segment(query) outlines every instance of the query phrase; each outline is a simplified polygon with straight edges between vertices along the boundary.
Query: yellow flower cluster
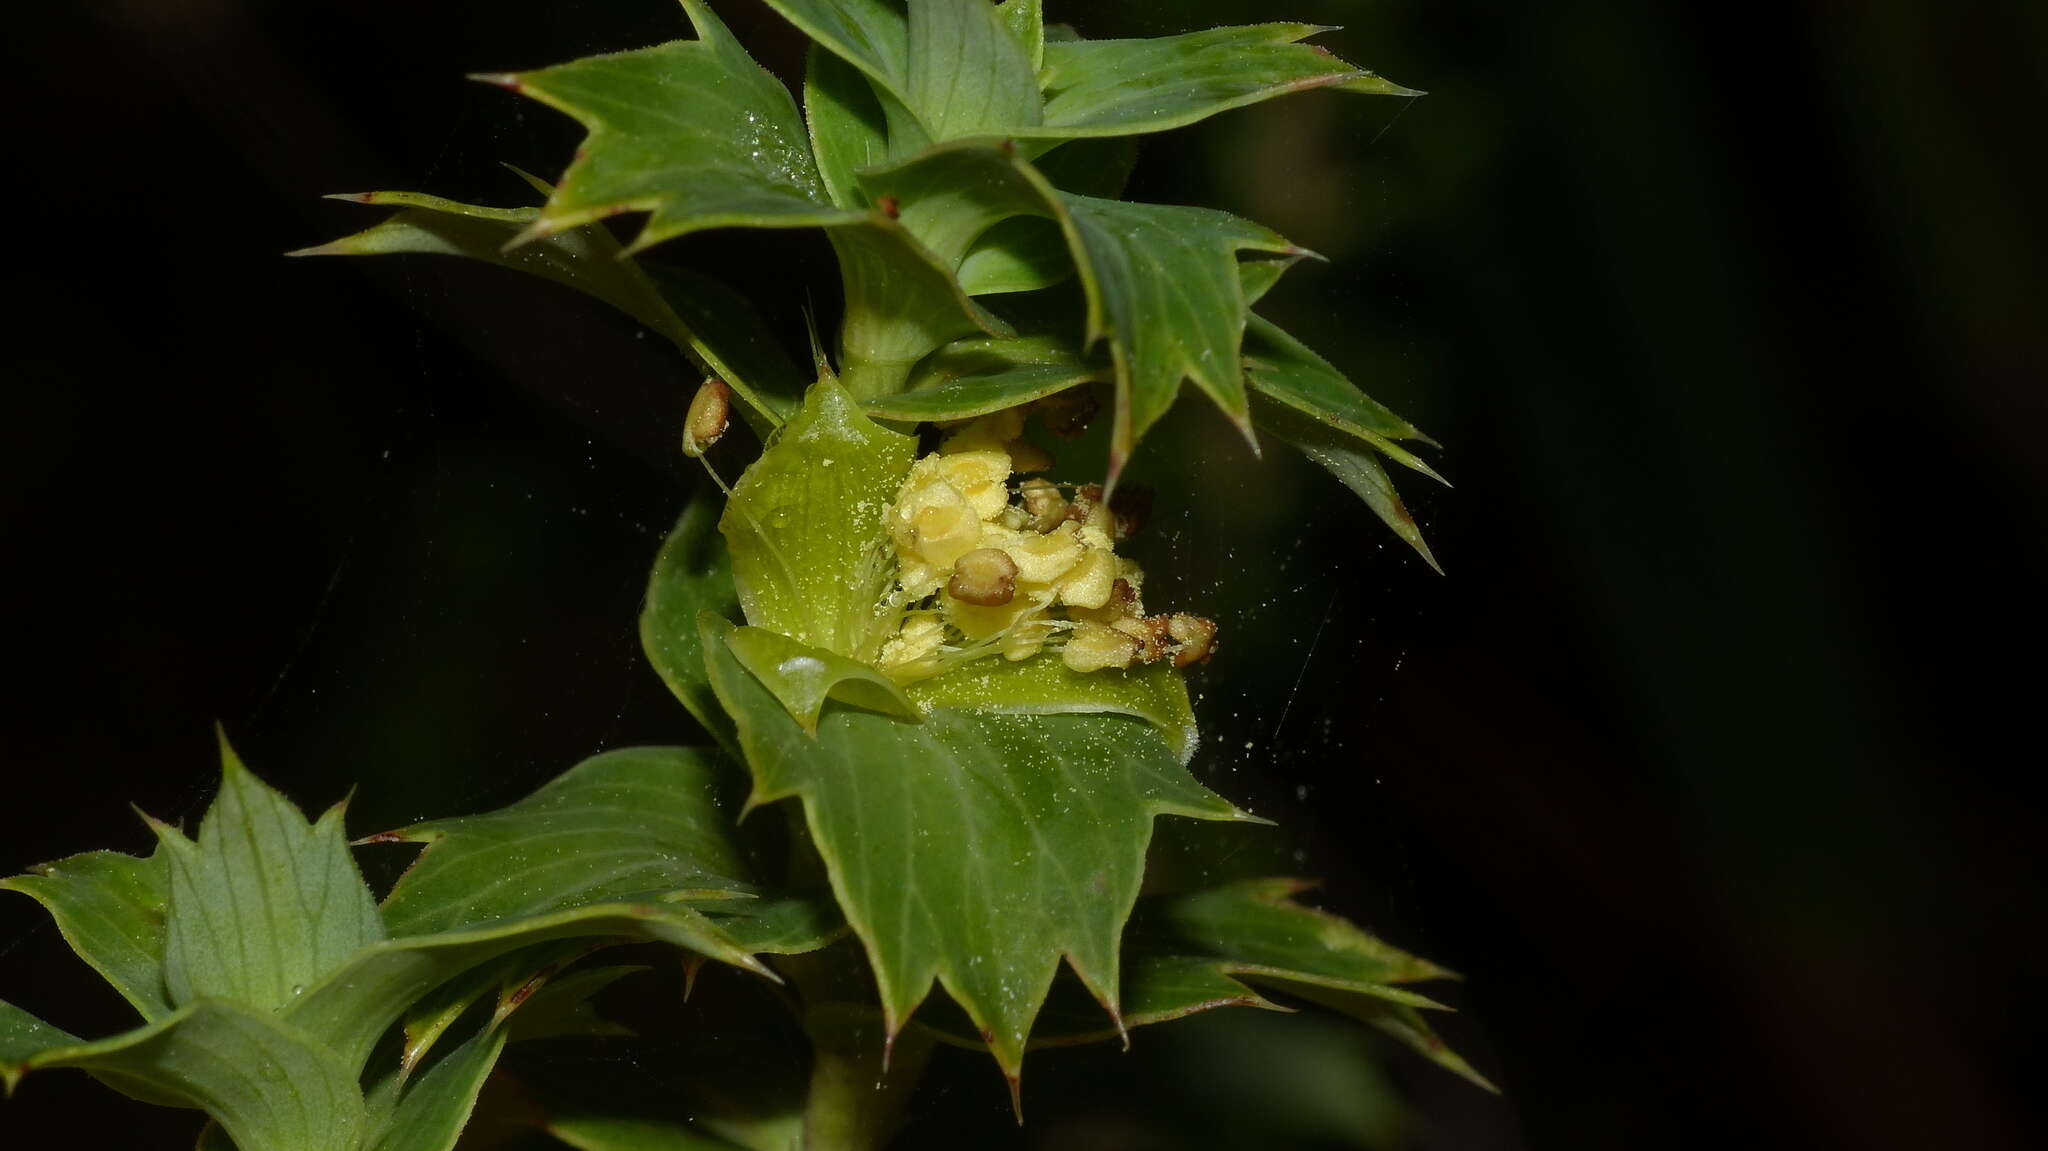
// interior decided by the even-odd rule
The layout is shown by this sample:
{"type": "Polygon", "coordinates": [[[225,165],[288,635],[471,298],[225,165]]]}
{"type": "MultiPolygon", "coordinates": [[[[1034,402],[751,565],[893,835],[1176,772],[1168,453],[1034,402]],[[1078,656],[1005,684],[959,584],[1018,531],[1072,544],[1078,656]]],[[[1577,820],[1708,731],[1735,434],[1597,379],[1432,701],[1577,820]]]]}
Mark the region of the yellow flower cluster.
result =
{"type": "Polygon", "coordinates": [[[1022,436],[1023,410],[1014,409],[979,418],[954,431],[937,452],[915,461],[888,519],[904,603],[910,604],[900,631],[882,647],[880,664],[905,682],[939,673],[958,661],[997,654],[1014,661],[1034,656],[1064,631],[1071,634],[1060,650],[1068,667],[1084,672],[1179,654],[1186,645],[1172,634],[1169,619],[1146,620],[1138,596],[1144,575],[1136,563],[1115,554],[1116,520],[1095,487],[1082,488],[1070,500],[1060,486],[1041,478],[1022,479],[1012,501],[1011,476],[1049,468],[1051,460],[1022,436]]]}

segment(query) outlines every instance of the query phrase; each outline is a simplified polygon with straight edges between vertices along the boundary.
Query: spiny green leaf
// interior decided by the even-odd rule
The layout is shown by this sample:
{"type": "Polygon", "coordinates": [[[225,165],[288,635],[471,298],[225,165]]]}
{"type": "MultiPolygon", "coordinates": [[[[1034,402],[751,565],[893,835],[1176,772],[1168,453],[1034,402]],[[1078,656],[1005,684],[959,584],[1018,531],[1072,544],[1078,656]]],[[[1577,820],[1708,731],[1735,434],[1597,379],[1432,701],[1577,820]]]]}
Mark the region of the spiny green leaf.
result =
{"type": "Polygon", "coordinates": [[[374,1151],[452,1151],[470,1117],[483,1086],[509,1038],[503,1028],[485,1028],[444,1057],[402,1096],[388,1126],[373,1145],[374,1151]]]}
{"type": "Polygon", "coordinates": [[[1329,86],[1352,92],[1412,96],[1421,95],[1348,64],[1321,48],[1297,42],[1324,29],[1308,24],[1277,23],[1215,29],[1153,39],[1053,41],[1045,45],[1041,76],[1045,97],[1043,125],[1010,130],[1009,135],[1068,136],[1116,136],[1178,128],[1222,111],[1298,91],[1329,86]]]}
{"type": "Polygon", "coordinates": [[[526,798],[496,812],[421,823],[373,837],[376,841],[427,844],[383,905],[385,919],[394,937],[419,936],[589,904],[683,890],[751,891],[729,833],[730,819],[719,803],[720,773],[710,754],[689,748],[631,748],[605,753],[583,761],[526,798]]]}
{"type": "Polygon", "coordinates": [[[873,661],[891,621],[878,613],[892,574],[886,547],[885,515],[916,454],[915,437],[887,430],[866,417],[844,388],[828,378],[813,386],[801,408],[735,486],[719,524],[730,548],[734,583],[748,623],[788,635],[807,645],[862,661],[873,661]]]}
{"type": "Polygon", "coordinates": [[[1086,359],[1069,343],[1049,337],[1017,337],[1006,339],[973,338],[954,342],[920,362],[907,391],[866,401],[865,410],[873,417],[908,422],[965,419],[1025,404],[1092,380],[1112,378],[1113,368],[1086,359]]]}
{"type": "Polygon", "coordinates": [[[240,1151],[354,1151],[367,1126],[364,1102],[351,1064],[269,1010],[218,999],[205,999],[185,1006],[148,1026],[104,1040],[51,1047],[8,1062],[10,1080],[29,1070],[69,1067],[84,1069],[103,1082],[145,1102],[203,1109],[221,1125],[240,1151]]]}
{"type": "Polygon", "coordinates": [[[605,1019],[596,1013],[590,998],[624,977],[653,969],[645,965],[620,964],[580,969],[548,979],[545,984],[518,1005],[508,1018],[506,1028],[512,1041],[523,1041],[575,1035],[624,1037],[634,1035],[632,1029],[605,1019]]]}
{"type": "Polygon", "coordinates": [[[1026,715],[1085,713],[1118,713],[1146,720],[1158,728],[1184,765],[1191,759],[1199,738],[1183,677],[1166,663],[1125,670],[1108,669],[1085,674],[1072,671],[1056,656],[1043,654],[1023,661],[980,660],[911,686],[910,697],[921,707],[1026,715]]]}
{"type": "Polygon", "coordinates": [[[1087,341],[1107,340],[1116,369],[1118,403],[1110,455],[1111,484],[1142,434],[1172,405],[1183,379],[1192,379],[1251,437],[1240,350],[1248,313],[1237,253],[1248,250],[1294,255],[1301,251],[1272,231],[1217,210],[1179,206],[1138,204],[1057,191],[1038,170],[1007,148],[974,143],[939,145],[903,163],[861,176],[869,194],[896,198],[902,222],[940,262],[958,264],[987,229],[1012,217],[1043,217],[1064,234],[1087,297],[1087,341]]]}
{"type": "Polygon", "coordinates": [[[726,639],[734,657],[779,699],[806,731],[814,734],[828,697],[854,706],[915,721],[922,715],[890,677],[873,667],[800,642],[778,632],[758,627],[738,627],[726,639]]]}
{"type": "MultiPolygon", "coordinates": [[[[1390,945],[1341,918],[1298,904],[1291,897],[1313,885],[1294,879],[1258,879],[1208,890],[1140,900],[1125,937],[1124,980],[1125,1024],[1132,1026],[1171,1021],[1214,1008],[1240,1006],[1286,1010],[1259,992],[1261,986],[1324,1005],[1385,1030],[1447,1068],[1492,1091],[1493,1087],[1443,1044],[1417,1012],[1442,1009],[1442,1005],[1405,987],[1412,982],[1457,978],[1453,973],[1390,945]]],[[[1092,1016],[1083,996],[1054,995],[1035,1046],[1057,1046],[1115,1038],[1118,1033],[1092,1016]]],[[[973,1045],[971,1036],[942,1025],[939,1036],[964,1046],[973,1045]]]]}
{"type": "Polygon", "coordinates": [[[1428,477],[1445,482],[1429,465],[1394,441],[1411,440],[1436,445],[1432,439],[1364,393],[1318,355],[1267,320],[1253,316],[1248,327],[1243,346],[1247,379],[1261,392],[1320,421],[1366,441],[1379,452],[1428,477]]]}
{"type": "Polygon", "coordinates": [[[385,937],[374,900],[350,856],[338,805],[311,826],[290,802],[251,774],[221,737],[222,788],[202,822],[196,843],[169,826],[153,822],[168,869],[165,975],[170,1002],[182,1005],[214,996],[269,1010],[282,1007],[361,949],[385,937]]]}
{"type": "Polygon", "coordinates": [[[171,1013],[164,973],[164,924],[168,899],[166,866],[160,852],[145,860],[109,851],[95,851],[70,857],[33,869],[33,873],[0,881],[0,889],[18,891],[44,905],[73,951],[112,985],[148,1022],[171,1013]]]}
{"type": "Polygon", "coordinates": [[[402,1020],[403,1043],[396,1077],[400,1085],[453,1025],[486,994],[507,995],[551,969],[567,963],[601,945],[580,939],[565,939],[522,948],[476,966],[444,982],[406,1008],[402,1020]]]}
{"type": "Polygon", "coordinates": [[[1035,71],[1041,66],[1045,37],[1043,22],[1042,0],[1002,0],[997,5],[997,11],[1005,26],[1022,45],[1031,68],[1035,71]]]}
{"type": "Polygon", "coordinates": [[[82,1044],[82,1040],[39,1019],[13,1004],[0,999],[0,1083],[4,1083],[6,1093],[11,1095],[22,1075],[28,1071],[33,1058],[47,1051],[82,1044]]]}
{"type": "Polygon", "coordinates": [[[1373,449],[1365,441],[1260,393],[1252,397],[1256,421],[1260,430],[1292,446],[1326,470],[1366,502],[1374,513],[1441,575],[1442,570],[1373,449]]]}
{"type": "Polygon", "coordinates": [[[1118,405],[1112,439],[1109,471],[1113,479],[1141,435],[1171,406],[1183,378],[1191,379],[1249,436],[1250,422],[1239,355],[1247,314],[1236,254],[1243,249],[1289,254],[1298,251],[1278,234],[1224,212],[1194,207],[1140,204],[1063,194],[1095,285],[1091,295],[1089,340],[1108,337],[1117,366],[1118,405]]]}
{"type": "Polygon", "coordinates": [[[1171,813],[1213,819],[1249,818],[1192,779],[1164,739],[1142,721],[1119,715],[1012,716],[938,708],[917,724],[855,709],[829,709],[813,738],[724,646],[732,627],[707,615],[705,644],[714,688],[735,719],[755,782],[754,803],[799,796],[841,908],[870,954],[890,1032],[901,1029],[936,977],[973,1018],[1008,1077],[1019,1074],[1025,1039],[1062,955],[1113,1015],[1119,1010],[1117,939],[1136,893],[1154,815],[1171,813]]]}
{"type": "MultiPolygon", "coordinates": [[[[1034,216],[1019,216],[996,223],[976,239],[959,266],[958,279],[969,295],[1016,293],[1043,288],[1062,281],[1075,272],[1069,241],[1056,221],[1034,216]]],[[[1120,197],[1137,158],[1136,140],[1114,137],[1067,140],[1032,161],[1050,184],[1061,191],[1108,198],[1120,197]]]]}
{"type": "Polygon", "coordinates": [[[741,610],[734,587],[727,545],[716,529],[720,509],[716,500],[700,496],[691,500],[662,546],[651,574],[638,626],[643,650],[653,668],[700,724],[729,750],[734,750],[731,719],[721,710],[710,688],[699,641],[696,616],[710,610],[737,622],[741,610]]]}
{"type": "Polygon", "coordinates": [[[860,188],[855,173],[892,159],[889,115],[874,89],[857,68],[815,42],[807,52],[803,94],[806,123],[820,176],[834,205],[861,212],[873,204],[860,188]]]}
{"type": "Polygon", "coordinates": [[[1011,134],[1016,127],[1038,124],[1041,113],[1035,70],[1026,45],[986,0],[771,0],[769,4],[816,41],[854,66],[911,113],[929,142],[978,135],[1011,134]]]}
{"type": "MultiPolygon", "coordinates": [[[[1239,265],[1239,274],[1247,305],[1255,305],[1301,257],[1296,254],[1281,258],[1244,260],[1239,265]]],[[[1260,318],[1255,315],[1250,317],[1250,324],[1247,329],[1246,342],[1250,343],[1252,336],[1251,326],[1261,323],[1260,318]]]]}
{"type": "Polygon", "coordinates": [[[515,950],[558,939],[581,938],[663,942],[773,978],[772,974],[699,911],[681,904],[620,901],[588,904],[559,911],[435,934],[392,939],[363,949],[348,964],[308,991],[285,1012],[286,1020],[319,1037],[356,1067],[361,1067],[376,1040],[416,1001],[447,980],[515,950]]]}
{"type": "Polygon", "coordinates": [[[486,78],[542,101],[580,121],[590,132],[584,147],[522,239],[537,239],[625,211],[647,211],[649,218],[629,250],[636,250],[701,228],[807,226],[843,222],[848,214],[829,204],[793,102],[783,85],[755,62],[701,0],[683,0],[699,39],[578,60],[537,71],[486,78]]]}
{"type": "MultiPolygon", "coordinates": [[[[288,253],[293,256],[416,253],[456,255],[532,274],[584,292],[613,306],[676,345],[696,366],[725,380],[743,402],[742,412],[763,435],[793,408],[803,382],[750,305],[727,287],[697,274],[658,265],[643,267],[625,254],[607,229],[593,225],[571,229],[513,247],[507,246],[539,217],[539,208],[491,209],[414,193],[374,192],[337,198],[373,205],[399,206],[405,209],[370,229],[319,246],[288,253]]],[[[544,196],[551,190],[544,182],[528,178],[544,196]]]]}

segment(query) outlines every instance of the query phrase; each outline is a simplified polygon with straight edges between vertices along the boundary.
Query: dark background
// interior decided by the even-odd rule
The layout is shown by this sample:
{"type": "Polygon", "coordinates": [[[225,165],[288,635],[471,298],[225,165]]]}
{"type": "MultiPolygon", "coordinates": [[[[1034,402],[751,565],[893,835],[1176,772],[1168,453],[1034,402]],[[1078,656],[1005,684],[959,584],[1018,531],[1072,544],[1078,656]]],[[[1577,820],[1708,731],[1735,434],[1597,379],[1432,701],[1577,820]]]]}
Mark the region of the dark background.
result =
{"type": "MultiPolygon", "coordinates": [[[[1199,481],[1166,509],[1150,562],[1234,630],[1204,681],[1204,778],[1284,825],[1204,858],[1222,870],[1321,874],[1326,903],[1467,974],[1451,1033],[1507,1091],[1501,1102],[1385,1051],[1385,1090],[1412,1103],[1411,1135],[1427,1147],[2022,1147],[2040,1136],[2019,1105],[2039,1074],[2043,995],[2022,930],[2035,924],[2048,261],[2042,222],[2048,7],[2026,3],[1650,5],[1613,0],[1512,3],[1108,0],[1050,6],[1094,37],[1282,17],[1348,25],[1325,43],[1431,95],[1414,103],[1308,94],[1146,142],[1133,196],[1229,207],[1329,256],[1293,272],[1265,309],[1443,442],[1449,493],[1407,484],[1449,577],[1431,575],[1333,484],[1276,452],[1257,464],[1190,403],[1141,466],[1199,481]]],[[[10,688],[0,746],[7,784],[0,870],[99,846],[147,849],[127,803],[190,822],[210,794],[216,719],[255,767],[309,807],[356,788],[355,830],[503,804],[596,749],[694,736],[638,654],[633,619],[652,550],[698,478],[671,447],[692,382],[675,356],[596,304],[513,274],[425,259],[353,263],[278,259],[376,218],[318,194],[389,187],[523,203],[499,159],[553,175],[578,137],[565,118],[461,78],[683,35],[667,1],[95,0],[10,11],[4,565],[10,688]]],[[[1039,1055],[1025,1088],[1040,1146],[1136,1145],[1161,1093],[1205,1082],[1185,1061],[1249,1042],[1238,1032],[1158,1030],[1129,1055],[1039,1055]]],[[[0,899],[0,994],[75,1032],[104,1035],[129,1023],[25,899],[0,899]]],[[[179,1146],[196,1124],[54,1072],[0,1108],[0,1132],[64,1129],[66,1146],[179,1146]]],[[[815,237],[704,236],[663,253],[728,276],[772,303],[796,347],[806,300],[829,315],[832,278],[815,237]]],[[[942,1064],[913,1135],[921,1146],[976,1146],[955,1120],[1012,1139],[997,1078],[966,1060],[942,1064]]],[[[799,42],[756,6],[719,7],[772,67],[793,67],[799,42]]],[[[1300,1022],[1302,1044],[1353,1044],[1300,1022]]]]}

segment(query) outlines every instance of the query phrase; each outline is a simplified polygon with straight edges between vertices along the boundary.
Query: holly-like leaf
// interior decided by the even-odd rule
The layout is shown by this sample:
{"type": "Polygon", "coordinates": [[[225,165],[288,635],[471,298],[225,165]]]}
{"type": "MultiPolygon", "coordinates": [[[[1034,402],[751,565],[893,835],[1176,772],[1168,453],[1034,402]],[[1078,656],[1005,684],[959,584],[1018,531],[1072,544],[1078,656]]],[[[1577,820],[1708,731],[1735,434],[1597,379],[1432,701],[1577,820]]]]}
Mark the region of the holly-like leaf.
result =
{"type": "Polygon", "coordinates": [[[512,1040],[523,1041],[573,1035],[632,1036],[632,1029],[605,1019],[596,1013],[591,998],[622,978],[652,969],[644,965],[621,964],[586,968],[552,978],[518,1005],[507,1024],[512,1040]]]}
{"type": "Polygon", "coordinates": [[[599,946],[585,939],[558,940],[516,950],[447,980],[408,1007],[402,1017],[403,1042],[394,1090],[405,1080],[445,1034],[465,1013],[486,995],[496,993],[501,1000],[599,946]]]}
{"type": "MultiPolygon", "coordinates": [[[[1410,983],[1457,978],[1443,968],[1385,943],[1342,918],[1298,904],[1292,898],[1313,884],[1282,878],[1242,881],[1211,890],[1141,899],[1126,934],[1124,957],[1124,1022],[1129,1026],[1166,1022],[1225,1006],[1288,1010],[1260,992],[1261,987],[1331,1008],[1380,1028],[1435,1062],[1491,1091],[1494,1087],[1440,1041],[1419,1012],[1444,1010],[1442,1005],[1407,988],[1410,983]]],[[[1081,995],[1055,994],[1033,1046],[1060,1046],[1115,1038],[1120,1033],[1101,1024],[1081,995]]],[[[942,1023],[936,1034],[949,1042],[972,1047],[972,1036],[942,1023]]]]}
{"type": "Polygon", "coordinates": [[[169,872],[164,977],[171,1002],[182,1006],[203,998],[227,999],[265,1010],[280,1008],[385,934],[373,899],[349,853],[339,805],[310,826],[295,806],[250,773],[221,736],[222,779],[220,792],[202,821],[196,842],[170,826],[152,822],[169,872]]]}
{"type": "Polygon", "coordinates": [[[910,686],[910,696],[920,707],[1025,715],[1088,713],[1114,713],[1138,717],[1156,726],[1183,764],[1190,762],[1199,737],[1182,675],[1164,663],[1124,670],[1106,669],[1088,674],[1073,672],[1056,656],[1043,654],[1023,661],[979,660],[910,686]]]}
{"type": "Polygon", "coordinates": [[[806,645],[864,662],[873,661],[894,620],[881,610],[892,575],[892,557],[887,556],[885,519],[889,505],[915,457],[916,438],[886,429],[867,418],[847,390],[829,377],[813,386],[804,405],[736,484],[719,524],[730,548],[734,583],[748,623],[787,635],[806,645]]]}
{"type": "Polygon", "coordinates": [[[1114,364],[1118,399],[1108,477],[1112,484],[1139,438],[1173,404],[1183,379],[1191,379],[1251,438],[1241,347],[1249,313],[1237,255],[1243,250],[1294,256],[1302,251],[1269,230],[1224,212],[1192,207],[1133,203],[1061,192],[1011,149],[974,142],[937,146],[901,164],[862,175],[869,194],[894,198],[902,224],[942,263],[960,264],[977,238],[1002,221],[1037,216],[1060,228],[1087,295],[1086,343],[1108,342],[1114,364]]]}
{"type": "Polygon", "coordinates": [[[43,905],[74,952],[113,986],[148,1021],[164,1017],[172,1011],[164,976],[164,924],[168,901],[166,866],[161,852],[145,860],[111,851],[94,851],[33,868],[31,874],[0,880],[0,889],[19,891],[43,905]]]}
{"type": "Polygon", "coordinates": [[[773,978],[772,974],[700,911],[675,902],[615,901],[588,904],[552,912],[429,935],[395,938],[366,948],[326,980],[310,988],[283,1015],[287,1021],[320,1039],[360,1069],[375,1042],[412,1004],[449,979],[519,949],[560,939],[620,939],[666,943],[773,978]]]}
{"type": "Polygon", "coordinates": [[[366,1111],[354,1068],[338,1055],[270,1011],[218,998],[191,1003],[143,1028],[94,1043],[71,1041],[20,1055],[19,1023],[9,1026],[12,1009],[0,1010],[0,1052],[6,1053],[9,1085],[26,1071],[66,1067],[82,1068],[106,1084],[145,1102],[206,1110],[241,1151],[354,1151],[368,1128],[366,1111]]]}
{"type": "Polygon", "coordinates": [[[1411,513],[1407,509],[1385,468],[1368,442],[1262,394],[1254,396],[1255,419],[1260,430],[1295,448],[1328,471],[1363,500],[1377,516],[1441,575],[1443,568],[1437,563],[1411,513]]]}
{"type": "Polygon", "coordinates": [[[444,1056],[402,1096],[383,1134],[372,1145],[374,1151],[452,1151],[469,1119],[484,1084],[510,1037],[503,1027],[487,1027],[444,1056]]]}
{"type": "Polygon", "coordinates": [[[1416,441],[1436,445],[1417,428],[1365,394],[1325,360],[1269,321],[1253,316],[1243,342],[1246,377],[1258,391],[1321,422],[1365,441],[1380,453],[1439,482],[1445,482],[1441,476],[1397,441],[1416,441]]]}
{"type": "Polygon", "coordinates": [[[848,219],[827,199],[790,94],[774,76],[756,64],[702,0],[682,0],[699,38],[580,60],[532,72],[486,78],[570,114],[589,130],[588,138],[540,214],[521,235],[534,240],[626,211],[648,212],[650,216],[629,250],[636,250],[699,229],[733,226],[774,227],[824,225],[848,219]]]}
{"type": "MultiPolygon", "coordinates": [[[[976,238],[959,267],[958,279],[969,295],[1015,293],[1040,289],[1060,282],[1075,273],[1069,242],[1056,221],[1033,216],[1022,216],[1000,221],[976,238]]],[[[1063,142],[1031,161],[1049,183],[1060,191],[1107,198],[1120,197],[1137,160],[1136,140],[1127,137],[1081,138],[1063,142]]]]}
{"type": "Polygon", "coordinates": [[[1033,63],[1026,44],[986,0],[770,0],[771,5],[818,43],[868,76],[878,89],[907,110],[927,141],[1006,134],[1040,122],[1041,108],[1033,63]]]}
{"type": "Polygon", "coordinates": [[[709,753],[681,748],[632,748],[605,753],[583,761],[526,798],[496,812],[421,823],[372,837],[376,841],[427,844],[387,898],[382,912],[393,936],[420,936],[620,899],[645,899],[676,891],[752,893],[729,830],[732,821],[719,801],[720,771],[709,753]]]}
{"type": "Polygon", "coordinates": [[[735,719],[755,784],[751,804],[798,796],[845,917],[865,945],[876,975],[888,1030],[898,1031],[937,978],[972,1017],[1008,1078],[1017,1079],[1027,1035],[1062,955],[1113,1016],[1120,1010],[1117,940],[1136,894],[1154,816],[1166,813],[1213,819],[1249,818],[1190,777],[1172,748],[1148,723],[1117,714],[1059,714],[1024,717],[940,708],[917,724],[857,709],[828,709],[812,737],[724,646],[732,626],[707,615],[705,646],[714,688],[735,719]]]}
{"type": "Polygon", "coordinates": [[[41,1020],[13,1004],[0,999],[0,1084],[4,1084],[6,1093],[11,1094],[36,1057],[47,1051],[78,1045],[82,1042],[75,1036],[41,1020]]]}
{"type": "Polygon", "coordinates": [[[1068,343],[1050,337],[1024,337],[1002,339],[974,338],[954,342],[919,363],[907,391],[865,401],[864,408],[871,417],[906,422],[962,420],[1025,404],[1089,381],[1112,378],[1111,366],[1086,359],[1068,343]]]}
{"type": "Polygon", "coordinates": [[[1323,87],[1360,93],[1411,96],[1420,94],[1344,62],[1322,48],[1298,42],[1325,29],[1306,24],[1277,23],[1214,29],[1153,39],[1048,41],[1040,75],[1045,97],[1042,125],[1014,129],[1006,134],[1044,136],[1119,136],[1177,128],[1226,110],[1300,91],[1323,87]]]}
{"type": "Polygon", "coordinates": [[[741,608],[734,588],[728,549],[716,526],[720,508],[715,500],[699,496],[690,502],[662,546],[651,574],[638,626],[643,650],[653,668],[700,724],[727,748],[734,751],[731,720],[718,705],[705,670],[696,622],[699,613],[710,610],[737,622],[741,608]]]}
{"type": "Polygon", "coordinates": [[[972,303],[944,267],[884,213],[847,210],[836,205],[809,149],[804,127],[786,88],[753,60],[700,0],[683,0],[700,38],[493,79],[573,116],[590,131],[583,148],[538,217],[519,236],[531,241],[621,212],[647,212],[649,218],[627,251],[635,251],[696,230],[723,227],[826,227],[839,258],[848,304],[842,335],[846,357],[864,373],[848,382],[858,393],[896,390],[910,364],[936,346],[974,331],[1002,332],[1001,325],[972,303]]]}
{"type": "Polygon", "coordinates": [[[827,698],[916,722],[922,715],[893,680],[872,666],[810,646],[775,631],[757,627],[738,627],[726,639],[733,656],[782,702],[791,715],[808,732],[814,733],[827,698]]]}
{"type": "Polygon", "coordinates": [[[996,7],[1004,25],[1024,48],[1027,60],[1034,71],[1041,67],[1045,38],[1041,0],[1001,0],[996,7]]]}
{"type": "Polygon", "coordinates": [[[1144,432],[1170,407],[1184,378],[1193,380],[1249,436],[1250,420],[1239,353],[1248,312],[1239,275],[1237,253],[1246,250],[1291,254],[1298,251],[1278,234],[1224,212],[1201,208],[1146,204],[1064,195],[1092,280],[1088,339],[1108,338],[1116,362],[1118,401],[1110,458],[1112,479],[1144,432]]]}

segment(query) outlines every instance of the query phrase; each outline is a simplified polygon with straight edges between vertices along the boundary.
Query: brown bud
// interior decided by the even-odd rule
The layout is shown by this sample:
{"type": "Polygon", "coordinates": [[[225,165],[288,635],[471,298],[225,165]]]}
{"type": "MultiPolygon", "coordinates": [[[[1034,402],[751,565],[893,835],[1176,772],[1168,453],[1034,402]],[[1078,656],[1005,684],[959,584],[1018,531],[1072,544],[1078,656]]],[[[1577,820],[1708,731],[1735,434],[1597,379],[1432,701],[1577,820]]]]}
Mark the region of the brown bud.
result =
{"type": "Polygon", "coordinates": [[[1155,495],[1152,489],[1139,485],[1125,485],[1119,488],[1110,502],[1114,520],[1114,540],[1121,542],[1135,536],[1149,519],[1155,495]]]}
{"type": "Polygon", "coordinates": [[[1064,518],[1079,523],[1086,523],[1097,506],[1102,502],[1103,490],[1100,484],[1087,484],[1080,487],[1066,510],[1064,518]]]}
{"type": "Polygon", "coordinates": [[[1068,389],[1041,399],[1034,405],[1046,429],[1062,439],[1070,441],[1082,434],[1101,406],[1092,389],[1082,386],[1068,389]]]}
{"type": "Polygon", "coordinates": [[[1120,615],[1131,615],[1135,613],[1138,602],[1138,596],[1134,587],[1127,579],[1119,577],[1113,581],[1110,599],[1106,607],[1120,615]]]}
{"type": "Polygon", "coordinates": [[[1206,660],[1214,650],[1217,625],[1212,619],[1177,612],[1168,619],[1168,633],[1177,646],[1173,655],[1174,667],[1183,667],[1206,660]]]}
{"type": "Polygon", "coordinates": [[[1132,637],[1137,643],[1137,661],[1144,663],[1152,663],[1166,657],[1172,648],[1169,620],[1164,616],[1132,617],[1118,620],[1110,625],[1116,630],[1132,637]]]}
{"type": "Polygon", "coordinates": [[[730,414],[729,387],[721,380],[715,376],[707,378],[698,390],[689,407],[682,439],[682,449],[687,456],[699,457],[720,439],[728,427],[730,414]]]}
{"type": "Polygon", "coordinates": [[[955,600],[979,606],[1000,606],[1008,603],[1013,599],[1018,568],[1009,555],[997,548],[980,548],[965,553],[956,562],[954,572],[946,588],[955,600]]]}
{"type": "Polygon", "coordinates": [[[1048,532],[1065,518],[1068,508],[1068,502],[1052,482],[1041,479],[1030,479],[1021,484],[1020,494],[1023,511],[1029,518],[1029,526],[1040,533],[1048,532]]]}

